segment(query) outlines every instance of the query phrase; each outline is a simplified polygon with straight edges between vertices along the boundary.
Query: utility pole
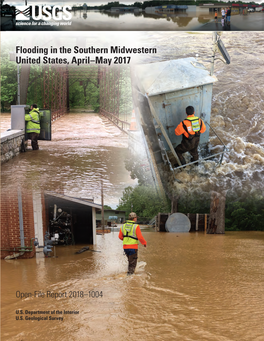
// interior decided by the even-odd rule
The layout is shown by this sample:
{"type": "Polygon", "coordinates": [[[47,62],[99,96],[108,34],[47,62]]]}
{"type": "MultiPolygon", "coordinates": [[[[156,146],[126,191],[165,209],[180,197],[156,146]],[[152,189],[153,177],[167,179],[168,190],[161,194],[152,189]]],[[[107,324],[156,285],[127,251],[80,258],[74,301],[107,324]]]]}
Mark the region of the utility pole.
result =
{"type": "Polygon", "coordinates": [[[101,223],[103,232],[104,234],[104,205],[103,190],[103,182],[101,179],[101,204],[102,208],[101,213],[101,223]]]}
{"type": "Polygon", "coordinates": [[[17,66],[17,102],[19,106],[20,104],[20,76],[19,63],[17,66]]]}
{"type": "Polygon", "coordinates": [[[213,45],[212,50],[213,54],[211,58],[211,70],[210,75],[213,76],[214,70],[214,62],[215,56],[217,49],[217,43],[216,45],[217,37],[217,32],[213,32],[213,45]]]}

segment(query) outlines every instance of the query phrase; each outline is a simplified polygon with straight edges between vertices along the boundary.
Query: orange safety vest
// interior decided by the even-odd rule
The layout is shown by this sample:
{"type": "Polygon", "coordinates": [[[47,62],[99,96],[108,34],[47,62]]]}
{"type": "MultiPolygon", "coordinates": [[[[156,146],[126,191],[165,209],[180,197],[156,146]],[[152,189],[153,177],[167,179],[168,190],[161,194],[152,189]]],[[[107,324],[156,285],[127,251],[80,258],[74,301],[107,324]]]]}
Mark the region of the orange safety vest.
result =
{"type": "Polygon", "coordinates": [[[206,127],[203,121],[199,118],[193,115],[190,115],[178,125],[175,130],[175,134],[178,136],[179,136],[183,134],[185,137],[189,139],[194,137],[195,136],[200,136],[200,134],[205,132],[206,131],[206,127]],[[200,129],[197,129],[198,124],[200,127],[200,129]]]}

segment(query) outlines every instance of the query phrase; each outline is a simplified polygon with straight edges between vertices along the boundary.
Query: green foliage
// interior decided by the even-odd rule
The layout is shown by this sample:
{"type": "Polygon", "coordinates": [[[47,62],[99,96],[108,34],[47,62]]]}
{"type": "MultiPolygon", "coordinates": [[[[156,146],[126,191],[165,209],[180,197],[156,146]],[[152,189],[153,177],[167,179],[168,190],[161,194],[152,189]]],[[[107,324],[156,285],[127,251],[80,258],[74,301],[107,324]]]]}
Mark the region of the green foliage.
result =
{"type": "Polygon", "coordinates": [[[112,210],[112,208],[108,205],[104,205],[104,209],[108,210],[112,210]]]}
{"type": "Polygon", "coordinates": [[[129,157],[126,159],[125,160],[125,167],[130,173],[130,177],[133,179],[138,179],[139,186],[140,185],[151,185],[153,180],[152,180],[150,172],[146,172],[144,168],[144,160],[138,159],[133,158],[132,153],[129,153],[129,157]]]}
{"type": "Polygon", "coordinates": [[[16,104],[17,92],[17,67],[15,62],[10,61],[10,58],[9,53],[10,49],[8,45],[6,45],[2,47],[1,56],[1,108],[2,112],[6,110],[10,110],[10,105],[12,104],[16,104]]]}
{"type": "Polygon", "coordinates": [[[133,8],[134,7],[142,8],[143,3],[141,2],[136,2],[133,4],[133,8]]]}
{"type": "Polygon", "coordinates": [[[226,230],[230,230],[234,231],[238,230],[243,231],[264,231],[264,198],[257,198],[253,196],[245,199],[246,200],[241,200],[233,202],[231,201],[227,201],[226,208],[226,217],[225,222],[226,226],[226,230]]]}
{"type": "Polygon", "coordinates": [[[85,108],[89,106],[91,106],[94,111],[98,113],[100,105],[99,102],[99,89],[97,84],[95,80],[93,80],[85,78],[83,79],[80,78],[76,81],[71,83],[70,86],[69,91],[69,95],[70,107],[72,108],[76,108],[76,107],[80,108],[85,108]]]}
{"type": "Polygon", "coordinates": [[[31,65],[31,67],[29,79],[29,83],[27,97],[27,104],[30,105],[33,103],[37,104],[39,108],[43,108],[44,106],[42,94],[43,74],[43,72],[41,66],[31,65]]]}
{"type": "Polygon", "coordinates": [[[136,213],[139,217],[147,217],[150,219],[152,218],[160,212],[168,212],[170,209],[168,202],[164,202],[160,197],[154,188],[147,186],[136,186],[135,188],[129,187],[125,188],[123,195],[119,202],[118,210],[122,210],[126,211],[126,216],[128,216],[131,210],[136,213]]]}
{"type": "Polygon", "coordinates": [[[70,108],[81,107],[83,108],[84,106],[84,100],[83,89],[79,82],[75,82],[70,86],[69,97],[70,108]]]}
{"type": "MultiPolygon", "coordinates": [[[[164,4],[168,5],[194,5],[198,6],[201,4],[212,3],[212,1],[210,0],[169,0],[165,2],[162,0],[157,1],[149,0],[151,1],[138,2],[134,2],[134,4],[123,4],[116,1],[117,2],[110,2],[104,5],[96,6],[87,6],[88,9],[111,10],[111,7],[136,7],[144,9],[147,7],[152,7],[164,5],[164,4]]],[[[240,1],[230,1],[226,2],[226,5],[231,5],[232,3],[243,4],[246,2],[242,0],[240,1]]],[[[72,7],[77,9],[79,8],[82,9],[82,5],[76,5],[72,7]]],[[[260,4],[255,1],[251,2],[247,2],[250,4],[254,4],[258,5],[260,4]]],[[[213,3],[217,3],[217,2],[221,3],[224,1],[218,0],[214,1],[213,2],[213,3]]],[[[264,3],[261,4],[264,5],[264,3]]]]}
{"type": "Polygon", "coordinates": [[[208,193],[198,193],[200,194],[185,195],[181,195],[178,200],[178,211],[185,214],[190,213],[196,213],[205,214],[210,212],[210,194],[208,193]]]}
{"type": "MultiPolygon", "coordinates": [[[[1,110],[2,112],[10,110],[10,106],[17,103],[17,65],[14,61],[10,61],[9,53],[11,49],[6,43],[2,48],[1,73],[1,110]]],[[[97,79],[92,80],[85,78],[83,80],[79,77],[78,81],[74,81],[70,84],[69,91],[69,100],[71,108],[78,107],[84,108],[90,105],[94,111],[98,112],[100,107],[99,100],[99,88],[97,83],[97,79]]],[[[38,107],[43,108],[44,105],[49,106],[49,104],[43,102],[43,82],[44,72],[42,67],[37,65],[31,65],[30,71],[29,82],[27,97],[27,104],[37,103],[38,107]]],[[[51,68],[49,71],[51,75],[49,87],[52,89],[52,84],[53,80],[51,68]]]]}
{"type": "Polygon", "coordinates": [[[130,70],[127,66],[119,70],[116,68],[109,68],[105,75],[105,80],[100,83],[100,93],[105,94],[107,98],[106,97],[106,101],[102,100],[102,105],[101,109],[103,109],[109,112],[115,113],[118,107],[119,117],[125,116],[132,112],[133,107],[132,100],[132,94],[130,74],[130,70]]]}
{"type": "Polygon", "coordinates": [[[127,68],[122,70],[121,76],[121,80],[120,84],[115,85],[120,87],[120,91],[119,100],[120,101],[119,106],[119,111],[120,115],[127,115],[128,113],[132,113],[133,108],[132,97],[132,92],[130,74],[130,70],[131,69],[127,68]]]}

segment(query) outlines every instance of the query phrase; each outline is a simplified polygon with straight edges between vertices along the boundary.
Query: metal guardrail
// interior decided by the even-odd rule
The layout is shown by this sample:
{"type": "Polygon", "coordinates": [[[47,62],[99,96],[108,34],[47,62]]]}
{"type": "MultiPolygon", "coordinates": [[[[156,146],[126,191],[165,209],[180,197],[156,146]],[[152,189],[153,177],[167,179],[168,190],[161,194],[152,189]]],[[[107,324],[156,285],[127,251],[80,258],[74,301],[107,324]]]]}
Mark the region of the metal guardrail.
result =
{"type": "Polygon", "coordinates": [[[125,129],[125,125],[126,126],[130,127],[130,123],[128,122],[123,121],[118,118],[118,117],[111,113],[103,109],[101,109],[99,113],[107,118],[120,129],[125,132],[129,129],[125,129]]]}
{"type": "MultiPolygon", "coordinates": [[[[222,151],[224,152],[217,153],[207,157],[199,159],[199,160],[191,162],[181,166],[176,167],[175,169],[178,169],[186,167],[186,166],[194,164],[200,162],[200,161],[209,159],[219,155],[222,155],[221,160],[220,159],[219,164],[221,164],[223,158],[223,154],[226,152],[229,152],[226,150],[222,151]]],[[[225,150],[225,147],[224,148],[225,150]]]]}
{"type": "Polygon", "coordinates": [[[156,221],[156,216],[154,216],[149,222],[148,224],[150,225],[154,225],[156,221]]]}

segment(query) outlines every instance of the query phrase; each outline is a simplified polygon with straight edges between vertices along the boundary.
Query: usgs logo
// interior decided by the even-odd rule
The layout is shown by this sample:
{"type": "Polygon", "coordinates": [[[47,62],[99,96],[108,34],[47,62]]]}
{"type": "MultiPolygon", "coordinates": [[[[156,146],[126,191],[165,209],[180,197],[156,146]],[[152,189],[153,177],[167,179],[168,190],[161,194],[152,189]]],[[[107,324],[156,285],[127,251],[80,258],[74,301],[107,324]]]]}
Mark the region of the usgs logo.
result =
{"type": "Polygon", "coordinates": [[[17,6],[16,9],[16,20],[28,20],[32,19],[35,20],[42,20],[47,21],[52,19],[57,21],[62,20],[70,20],[72,19],[71,8],[70,6],[55,6],[43,5],[45,6],[39,5],[30,5],[29,7],[25,6],[17,6]]]}

